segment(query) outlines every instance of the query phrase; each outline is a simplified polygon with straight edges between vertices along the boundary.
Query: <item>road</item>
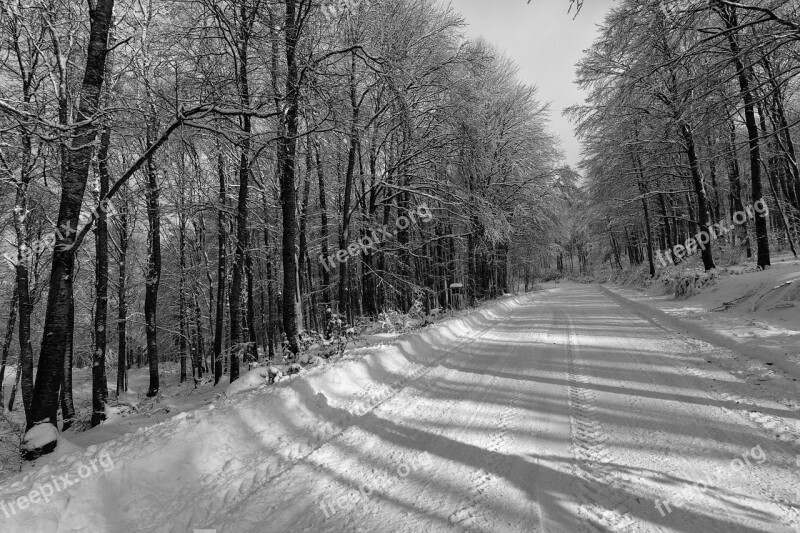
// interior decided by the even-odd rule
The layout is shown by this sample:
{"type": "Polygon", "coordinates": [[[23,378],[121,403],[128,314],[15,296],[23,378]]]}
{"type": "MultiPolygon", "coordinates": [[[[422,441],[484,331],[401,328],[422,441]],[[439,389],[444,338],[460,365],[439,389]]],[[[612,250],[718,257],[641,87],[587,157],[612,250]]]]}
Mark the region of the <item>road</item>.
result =
{"type": "Polygon", "coordinates": [[[533,295],[486,328],[448,348],[448,354],[373,409],[355,418],[347,429],[312,452],[276,479],[216,516],[220,531],[508,532],[651,531],[689,532],[800,531],[796,490],[800,487],[799,449],[788,439],[799,416],[772,391],[725,370],[734,356],[721,349],[675,333],[597,285],[561,284],[533,295]]]}

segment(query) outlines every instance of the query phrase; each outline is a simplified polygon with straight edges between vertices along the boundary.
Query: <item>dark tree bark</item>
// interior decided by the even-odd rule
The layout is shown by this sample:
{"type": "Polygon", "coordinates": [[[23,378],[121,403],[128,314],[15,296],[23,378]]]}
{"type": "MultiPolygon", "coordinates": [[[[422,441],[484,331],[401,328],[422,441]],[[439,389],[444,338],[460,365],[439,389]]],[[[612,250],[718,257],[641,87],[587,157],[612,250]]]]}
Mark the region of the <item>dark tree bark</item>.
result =
{"type": "Polygon", "coordinates": [[[219,203],[218,210],[218,258],[217,281],[217,294],[215,318],[214,355],[214,385],[218,384],[223,374],[223,347],[224,326],[226,271],[226,233],[225,229],[226,219],[225,213],[226,203],[226,188],[223,155],[218,153],[218,167],[219,189],[218,199],[219,203]]]}
{"type": "Polygon", "coordinates": [[[798,168],[796,153],[784,106],[785,98],[782,86],[777,83],[769,56],[764,56],[763,65],[769,81],[772,95],[772,111],[774,126],[777,131],[776,141],[781,152],[790,178],[788,186],[788,198],[796,210],[800,210],[800,168],[798,168]]]}
{"type": "Polygon", "coordinates": [[[646,184],[640,181],[639,183],[639,187],[642,194],[642,206],[645,219],[645,227],[646,231],[649,268],[650,277],[655,277],[654,253],[652,239],[652,232],[649,212],[649,208],[646,197],[647,193],[647,189],[646,184]]]}
{"type": "MultiPolygon", "coordinates": [[[[28,426],[31,425],[33,394],[33,355],[30,339],[32,306],[30,284],[30,270],[35,254],[31,249],[31,240],[28,223],[28,191],[32,177],[34,164],[33,141],[31,133],[32,125],[25,121],[21,121],[19,129],[21,141],[19,178],[15,178],[9,170],[9,179],[17,186],[13,214],[13,223],[17,245],[17,259],[15,271],[15,285],[18,291],[19,339],[20,351],[18,369],[21,374],[17,377],[22,387],[24,409],[28,426]]],[[[23,104],[26,109],[30,107],[34,92],[33,86],[38,58],[38,53],[34,52],[27,65],[21,48],[17,44],[16,51],[21,79],[23,104]]],[[[15,23],[12,30],[14,34],[11,38],[18,40],[24,39],[19,25],[15,23]]],[[[64,159],[62,158],[62,177],[65,166],[64,159]]],[[[66,153],[62,147],[61,154],[66,153]]]]}
{"type": "Polygon", "coordinates": [[[17,186],[14,214],[14,224],[17,242],[16,286],[18,291],[19,336],[19,368],[20,374],[19,378],[22,391],[23,407],[25,412],[28,428],[32,427],[33,414],[33,355],[31,343],[31,317],[33,305],[31,300],[30,281],[30,267],[33,254],[30,247],[30,239],[27,222],[28,210],[28,189],[31,178],[31,159],[32,149],[31,138],[27,133],[23,133],[22,145],[22,163],[20,177],[16,184],[17,186]]]}
{"type": "MultiPolygon", "coordinates": [[[[159,380],[158,330],[157,319],[157,305],[161,274],[161,265],[162,261],[160,232],[159,185],[155,163],[152,158],[146,163],[146,172],[148,180],[147,194],[148,216],[148,258],[144,307],[146,327],[147,351],[150,379],[147,397],[153,397],[157,395],[160,387],[159,380]]],[[[151,146],[155,115],[148,120],[147,131],[147,148],[151,146]]]]}
{"type": "MultiPolygon", "coordinates": [[[[709,205],[704,180],[702,174],[694,140],[694,136],[691,127],[686,123],[681,124],[681,134],[684,140],[691,171],[692,178],[697,198],[699,231],[704,232],[710,236],[712,231],[711,227],[709,205]]],[[[716,268],[713,259],[710,242],[704,246],[701,252],[702,260],[706,271],[716,268]]]]}
{"type": "Polygon", "coordinates": [[[721,205],[717,177],[718,173],[716,156],[713,152],[714,148],[714,141],[710,137],[708,141],[709,157],[709,175],[712,193],[709,197],[710,207],[711,221],[712,225],[721,221],[721,205]]]}
{"type": "MultiPolygon", "coordinates": [[[[730,216],[733,225],[733,217],[736,212],[744,212],[744,207],[742,197],[742,190],[741,175],[736,146],[736,126],[732,118],[728,120],[729,136],[729,154],[728,161],[731,211],[730,216]]],[[[749,258],[753,255],[746,227],[742,226],[737,226],[735,233],[740,236],[740,241],[746,248],[747,257],[749,258]]]]}
{"type": "Polygon", "coordinates": [[[247,284],[246,288],[247,306],[247,329],[249,337],[248,350],[248,361],[258,361],[258,339],[256,327],[254,293],[254,283],[253,260],[251,252],[247,252],[245,258],[246,280],[247,284]]]}
{"type": "Polygon", "coordinates": [[[119,216],[119,269],[117,295],[118,299],[118,321],[117,325],[118,339],[118,364],[116,393],[118,397],[127,391],[127,372],[128,364],[127,355],[128,351],[127,336],[127,299],[126,295],[127,283],[127,253],[129,244],[128,221],[127,202],[119,216]]]}
{"type": "MultiPolygon", "coordinates": [[[[243,284],[245,280],[246,256],[249,245],[248,199],[249,195],[249,183],[251,168],[251,146],[252,122],[250,116],[246,114],[241,117],[241,130],[239,172],[239,190],[236,216],[237,228],[231,285],[230,310],[230,331],[232,347],[230,357],[230,382],[237,380],[240,373],[240,356],[246,356],[249,344],[244,341],[243,334],[248,304],[243,299],[243,284]]],[[[250,9],[245,1],[239,5],[239,26],[236,30],[236,57],[238,76],[237,80],[240,102],[243,109],[249,109],[251,104],[249,72],[249,43],[258,2],[250,9]]]]}
{"type": "Polygon", "coordinates": [[[201,288],[199,283],[196,279],[193,289],[194,314],[196,335],[195,354],[195,368],[197,373],[194,376],[196,382],[201,379],[205,370],[205,346],[203,332],[202,328],[200,300],[201,288]]]}
{"type": "MultiPolygon", "coordinates": [[[[783,227],[790,250],[796,259],[798,257],[791,233],[791,226],[787,216],[775,183],[774,177],[765,165],[765,171],[775,202],[778,211],[779,219],[783,227]]],[[[761,131],[765,139],[770,135],[767,127],[766,118],[767,114],[765,109],[766,105],[763,101],[758,104],[758,108],[760,120],[761,131]]],[[[777,143],[780,134],[777,132],[773,132],[777,143]]],[[[786,191],[782,188],[785,195],[786,191]]]]}
{"type": "Polygon", "coordinates": [[[75,417],[75,411],[73,397],[73,374],[72,374],[74,355],[74,322],[75,318],[74,303],[74,296],[71,292],[68,296],[68,314],[67,318],[68,324],[66,341],[64,347],[64,369],[60,394],[60,403],[62,414],[62,431],[66,430],[73,424],[75,417]]]}
{"type": "Polygon", "coordinates": [[[285,98],[285,111],[282,116],[280,137],[278,141],[278,161],[280,172],[281,209],[283,222],[282,255],[284,276],[283,291],[283,327],[290,351],[294,354],[299,353],[297,313],[296,305],[298,295],[296,254],[297,256],[297,229],[295,175],[296,142],[298,131],[299,73],[296,55],[296,50],[302,22],[304,15],[297,10],[307,5],[304,1],[286,0],[285,7],[285,51],[287,68],[285,98]]]}
{"type": "MultiPolygon", "coordinates": [[[[310,187],[312,168],[312,161],[310,145],[310,141],[307,139],[305,154],[305,169],[302,200],[300,206],[299,233],[299,267],[298,271],[299,285],[298,291],[302,294],[310,294],[311,277],[304,274],[306,263],[307,265],[308,249],[307,228],[310,187]],[[306,277],[308,283],[304,283],[306,277]]],[[[311,327],[307,322],[306,327],[311,327]]]]}
{"type": "Polygon", "coordinates": [[[183,147],[181,147],[181,162],[180,171],[178,216],[179,248],[179,316],[179,326],[180,330],[179,334],[180,366],[179,383],[184,383],[187,378],[187,339],[189,335],[188,326],[186,294],[186,231],[185,186],[186,186],[183,173],[185,168],[185,153],[183,147]]]}
{"type": "MultiPolygon", "coordinates": [[[[324,171],[322,164],[319,147],[315,143],[315,154],[318,182],[320,209],[321,254],[323,263],[327,260],[329,251],[328,234],[328,225],[327,204],[324,171]]],[[[324,305],[326,309],[331,306],[330,283],[331,285],[330,266],[323,265],[322,269],[323,287],[323,293],[324,305]]]]}
{"type": "MultiPolygon", "coordinates": [[[[736,8],[716,2],[716,8],[726,27],[727,33],[727,38],[736,72],[740,90],[740,95],[744,104],[744,112],[750,150],[751,184],[752,198],[753,204],[763,199],[763,193],[761,168],[762,162],[759,135],[759,129],[755,115],[755,98],[751,87],[752,73],[752,67],[746,67],[735,29],[739,24],[736,8]]],[[[771,264],[768,228],[768,222],[766,217],[756,216],[755,221],[757,248],[757,263],[760,268],[768,268],[771,264]]]]}
{"type": "MultiPolygon", "coordinates": [[[[90,29],[85,73],[81,88],[74,135],[68,168],[62,183],[62,192],[57,227],[67,229],[68,236],[60,235],[57,241],[57,248],[53,255],[47,306],[39,364],[33,395],[32,415],[28,422],[28,427],[42,423],[57,424],[57,418],[59,390],[62,384],[64,368],[64,343],[67,337],[69,303],[72,292],[72,277],[74,265],[74,251],[70,249],[74,241],[74,231],[78,225],[81,206],[89,173],[93,144],[98,131],[92,119],[97,111],[104,78],[108,39],[114,0],[95,0],[89,5],[90,29]]],[[[41,453],[49,453],[55,448],[56,442],[49,442],[39,450],[28,450],[27,458],[34,458],[41,453]]]]}
{"type": "MultiPolygon", "coordinates": [[[[198,220],[198,225],[194,231],[199,235],[198,254],[202,254],[202,259],[208,283],[208,331],[212,338],[211,343],[213,345],[213,339],[215,332],[214,312],[215,306],[215,286],[209,263],[210,265],[206,245],[206,238],[205,219],[202,215],[198,220]]],[[[206,349],[202,349],[203,355],[202,363],[203,371],[213,374],[213,362],[208,361],[205,357],[206,349]]],[[[199,281],[197,278],[198,288],[200,292],[199,281]]],[[[204,339],[201,335],[201,342],[202,344],[204,339]]],[[[214,347],[210,346],[212,353],[214,347]]],[[[208,354],[213,357],[211,353],[208,354]]]]}
{"type": "Polygon", "coordinates": [[[275,322],[274,318],[275,300],[274,291],[275,283],[269,232],[270,222],[269,213],[271,208],[269,204],[266,190],[262,190],[262,198],[264,214],[263,241],[264,245],[267,293],[267,323],[266,327],[267,345],[267,356],[269,361],[273,361],[275,356],[275,322]]]}
{"type": "MultiPolygon", "coordinates": [[[[349,75],[349,95],[351,107],[351,115],[347,164],[345,176],[344,196],[342,202],[342,220],[339,235],[339,250],[347,250],[348,247],[352,192],[358,145],[358,125],[360,109],[356,91],[356,60],[354,51],[350,56],[351,61],[349,75]]],[[[339,264],[339,284],[338,295],[339,303],[342,307],[341,311],[346,312],[347,316],[351,316],[350,309],[350,300],[348,296],[349,275],[350,267],[349,261],[339,264]]]]}
{"type": "MultiPolygon", "coordinates": [[[[667,249],[672,250],[675,244],[673,238],[672,225],[670,224],[670,220],[666,204],[665,195],[659,193],[658,197],[662,220],[664,225],[664,231],[667,249]]],[[[677,265],[680,261],[680,258],[673,258],[677,265]]]]}
{"type": "MultiPolygon", "coordinates": [[[[95,250],[96,256],[95,285],[96,301],[95,306],[94,329],[95,343],[93,355],[92,380],[92,407],[91,427],[97,426],[106,419],[105,413],[108,391],[105,366],[107,343],[108,283],[108,233],[107,214],[105,209],[99,209],[97,215],[97,222],[95,232],[95,250]]],[[[109,177],[108,162],[111,133],[111,127],[107,125],[102,130],[98,154],[98,171],[100,184],[99,197],[105,198],[109,190],[109,177]]]]}

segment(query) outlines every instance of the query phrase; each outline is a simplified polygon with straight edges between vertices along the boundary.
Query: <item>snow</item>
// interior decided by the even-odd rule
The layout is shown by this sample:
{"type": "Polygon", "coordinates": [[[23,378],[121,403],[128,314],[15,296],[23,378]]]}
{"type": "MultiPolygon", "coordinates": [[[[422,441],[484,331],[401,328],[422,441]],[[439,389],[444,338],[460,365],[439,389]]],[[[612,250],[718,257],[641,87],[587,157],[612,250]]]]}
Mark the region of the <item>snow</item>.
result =
{"type": "Polygon", "coordinates": [[[262,386],[266,386],[269,382],[270,372],[270,367],[259,367],[244,374],[237,380],[228,386],[225,393],[229,397],[244,392],[257,389],[262,386]]]}
{"type": "Polygon", "coordinates": [[[742,356],[775,368],[796,379],[800,379],[800,261],[789,256],[779,256],[767,271],[757,271],[753,264],[745,264],[720,270],[718,280],[713,287],[685,300],[673,300],[669,294],[664,295],[663,286],[656,284],[644,292],[618,288],[614,290],[635,304],[645,305],[664,320],[687,333],[733,351],[742,356]]]}
{"type": "Polygon", "coordinates": [[[0,504],[12,502],[55,477],[72,474],[101,459],[106,466],[39,503],[5,517],[0,505],[0,530],[12,532],[182,532],[208,528],[221,533],[326,531],[489,532],[660,531],[791,532],[800,527],[795,490],[800,485],[797,383],[791,375],[794,336],[800,329],[777,303],[795,301],[790,284],[772,291],[799,270],[790,265],[767,272],[769,279],[726,273],[699,295],[680,302],[628,289],[561,283],[529,295],[504,298],[478,310],[410,334],[374,337],[379,344],[350,349],[341,360],[310,368],[267,386],[276,369],[256,367],[216,397],[210,389],[164,397],[152,405],[140,400],[139,411],[163,405],[174,411],[155,423],[121,435],[120,421],[69,438],[78,447],[93,439],[97,444],[62,454],[0,484],[0,504]],[[754,307],[757,318],[736,306],[723,314],[707,311],[742,295],[726,284],[735,276],[760,289],[744,305],[754,307]],[[735,320],[758,320],[761,325],[743,329],[735,320]],[[773,351],[756,350],[756,336],[773,351]]]}
{"type": "Polygon", "coordinates": [[[58,430],[51,424],[47,423],[44,423],[36,425],[26,432],[23,443],[23,450],[30,451],[40,449],[51,443],[58,441],[58,430]]]}
{"type": "Polygon", "coordinates": [[[265,368],[258,368],[244,375],[241,388],[234,383],[227,391],[229,397],[197,410],[184,413],[77,453],[66,454],[38,469],[15,476],[0,486],[0,502],[12,502],[51,477],[74,472],[76,467],[107,456],[113,458],[114,470],[96,473],[93,477],[54,495],[48,505],[38,505],[6,518],[0,513],[1,530],[31,533],[58,531],[186,531],[188,523],[198,528],[220,509],[272,477],[348,426],[356,415],[386,396],[408,376],[442,355],[432,345],[445,345],[467,335],[511,305],[504,303],[442,323],[419,333],[398,337],[394,343],[354,349],[342,362],[312,368],[284,383],[263,389],[265,368]]]}

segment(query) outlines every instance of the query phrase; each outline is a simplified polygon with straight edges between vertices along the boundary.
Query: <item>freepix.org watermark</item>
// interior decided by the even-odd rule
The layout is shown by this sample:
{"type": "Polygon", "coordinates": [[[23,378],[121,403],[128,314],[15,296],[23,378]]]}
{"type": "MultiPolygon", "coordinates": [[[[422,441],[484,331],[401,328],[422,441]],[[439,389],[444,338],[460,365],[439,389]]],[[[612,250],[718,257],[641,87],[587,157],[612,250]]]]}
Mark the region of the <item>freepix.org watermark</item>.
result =
{"type": "MultiPolygon", "coordinates": [[[[341,264],[346,263],[349,259],[363,253],[365,255],[378,250],[378,245],[383,242],[394,237],[397,233],[390,232],[387,227],[384,225],[377,229],[373,229],[358,242],[350,244],[346,249],[342,249],[327,256],[319,255],[319,263],[328,271],[338,263],[341,264]]],[[[433,214],[425,203],[417,207],[415,211],[409,211],[407,215],[402,215],[398,217],[395,224],[398,230],[406,230],[418,219],[423,222],[430,222],[433,218],[433,214]]]]}
{"type": "MultiPolygon", "coordinates": [[[[19,248],[16,256],[4,252],[3,257],[6,261],[9,267],[13,270],[20,264],[31,268],[35,256],[40,253],[46,250],[53,251],[57,240],[63,240],[68,237],[77,233],[77,228],[73,228],[66,224],[54,229],[54,233],[47,235],[41,239],[34,241],[28,246],[23,243],[19,248]]],[[[99,204],[91,214],[91,218],[98,219],[100,213],[105,213],[112,216],[116,215],[117,212],[111,200],[106,198],[99,204]]],[[[65,244],[58,244],[59,251],[66,251],[71,247],[65,244]]]]}
{"type": "Polygon", "coordinates": [[[114,467],[114,463],[110,455],[104,454],[98,458],[92,459],[88,464],[82,463],[76,468],[74,473],[67,473],[60,476],[51,477],[50,481],[45,482],[30,491],[27,496],[21,496],[10,502],[0,502],[0,512],[7,518],[16,515],[18,511],[24,511],[34,504],[41,503],[49,503],[51,498],[57,493],[99,472],[100,467],[105,472],[111,471],[114,467]]]}
{"type": "Polygon", "coordinates": [[[746,474],[745,468],[752,466],[750,459],[757,465],[763,464],[767,458],[761,446],[757,446],[730,461],[726,468],[718,467],[713,474],[706,473],[704,481],[699,481],[681,491],[674,493],[668,500],[655,502],[655,506],[660,513],[662,517],[672,512],[673,507],[680,507],[698,495],[707,492],[710,486],[718,487],[725,482],[731,481],[746,474]]]}
{"type": "Polygon", "coordinates": [[[340,511],[347,513],[359,504],[366,502],[375,491],[380,492],[385,489],[387,484],[391,482],[394,473],[401,478],[405,478],[411,473],[419,470],[423,468],[430,468],[432,464],[432,460],[428,452],[424,453],[412,459],[410,464],[402,463],[398,465],[395,469],[388,471],[386,476],[381,480],[374,481],[370,484],[364,483],[357,490],[354,486],[348,493],[343,495],[340,498],[333,500],[324,499],[317,504],[324,514],[326,520],[340,511]]]}
{"type": "Polygon", "coordinates": [[[694,254],[698,249],[705,250],[707,245],[730,232],[737,226],[741,226],[749,219],[754,219],[757,214],[763,218],[769,216],[769,209],[764,199],[760,199],[752,206],[745,207],[745,211],[736,212],[732,217],[733,225],[725,223],[718,223],[710,228],[710,232],[702,231],[686,241],[683,245],[676,245],[672,249],[665,251],[658,251],[656,255],[664,268],[670,264],[675,264],[673,257],[679,260],[682,260],[694,254]]]}

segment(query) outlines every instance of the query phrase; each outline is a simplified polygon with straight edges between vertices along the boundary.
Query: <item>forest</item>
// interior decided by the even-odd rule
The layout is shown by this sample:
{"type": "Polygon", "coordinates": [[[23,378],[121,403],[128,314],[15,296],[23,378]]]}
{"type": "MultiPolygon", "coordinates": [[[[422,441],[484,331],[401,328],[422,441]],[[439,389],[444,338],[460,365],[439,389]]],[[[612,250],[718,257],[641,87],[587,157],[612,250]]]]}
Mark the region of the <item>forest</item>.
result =
{"type": "Polygon", "coordinates": [[[577,82],[589,92],[586,103],[568,109],[583,143],[585,159],[580,170],[586,181],[577,205],[590,208],[591,215],[573,230],[572,247],[578,252],[586,242],[603,242],[607,260],[621,271],[625,255],[629,265],[647,265],[651,278],[662,265],[681,262],[686,250],[671,256],[676,247],[699,250],[705,272],[752,257],[760,269],[768,268],[776,251],[795,253],[800,229],[800,173],[795,146],[800,118],[797,77],[800,34],[797,2],[767,1],[752,2],[687,0],[683,1],[622,1],[609,12],[597,39],[577,67],[577,82]]]}
{"type": "Polygon", "coordinates": [[[489,299],[532,282],[537,271],[549,266],[551,242],[563,207],[576,190],[577,174],[561,164],[557,140],[547,129],[549,109],[517,75],[517,66],[484,40],[466,38],[459,14],[430,0],[325,3],[314,0],[89,0],[3,0],[0,4],[0,182],[2,189],[0,296],[4,320],[0,367],[0,396],[7,411],[23,410],[25,422],[24,454],[30,459],[53,450],[58,434],[76,422],[91,428],[105,421],[108,405],[127,391],[130,368],[149,368],[148,397],[158,397],[163,364],[179,364],[181,382],[236,380],[251,362],[307,362],[302,353],[312,340],[331,337],[392,313],[424,315],[489,299]],[[92,406],[74,405],[73,370],[91,368],[92,406]],[[1,389],[8,374],[15,376],[10,391],[1,389]],[[462,288],[456,303],[450,285],[462,288]]]}
{"type": "Polygon", "coordinates": [[[0,531],[14,533],[352,532],[755,532],[800,531],[800,257],[800,82],[800,0],[0,0],[0,531]]]}

